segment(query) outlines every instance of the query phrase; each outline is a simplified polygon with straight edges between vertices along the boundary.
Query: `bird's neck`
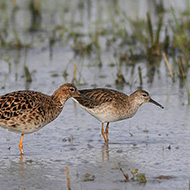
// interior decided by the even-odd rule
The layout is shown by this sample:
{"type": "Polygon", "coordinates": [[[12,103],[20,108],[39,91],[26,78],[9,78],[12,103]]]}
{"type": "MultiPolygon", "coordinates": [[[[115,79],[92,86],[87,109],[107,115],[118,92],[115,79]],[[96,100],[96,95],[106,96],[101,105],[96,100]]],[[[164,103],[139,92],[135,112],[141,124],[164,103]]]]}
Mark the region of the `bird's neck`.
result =
{"type": "Polygon", "coordinates": [[[59,103],[63,106],[67,100],[68,98],[68,96],[64,95],[62,91],[61,93],[59,89],[55,91],[52,96],[53,101],[59,103]]]}
{"type": "Polygon", "coordinates": [[[128,101],[130,109],[134,111],[136,114],[136,112],[138,109],[142,104],[141,102],[140,104],[140,102],[136,100],[136,98],[135,94],[131,94],[128,99],[130,101],[128,101]]]}

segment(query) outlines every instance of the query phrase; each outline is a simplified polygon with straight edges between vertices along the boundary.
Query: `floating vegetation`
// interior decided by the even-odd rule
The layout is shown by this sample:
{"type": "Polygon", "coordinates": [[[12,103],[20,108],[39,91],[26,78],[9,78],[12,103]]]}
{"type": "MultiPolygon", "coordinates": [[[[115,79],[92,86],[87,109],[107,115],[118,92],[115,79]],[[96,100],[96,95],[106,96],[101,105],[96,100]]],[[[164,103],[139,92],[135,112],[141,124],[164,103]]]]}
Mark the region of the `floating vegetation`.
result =
{"type": "Polygon", "coordinates": [[[84,179],[83,180],[84,182],[93,181],[95,180],[95,175],[94,175],[87,173],[84,175],[84,179]]]}
{"type": "Polygon", "coordinates": [[[144,173],[138,173],[138,169],[134,169],[131,171],[132,177],[129,176],[129,174],[124,173],[123,169],[121,167],[120,170],[122,173],[125,179],[125,182],[135,181],[141,183],[146,183],[147,181],[146,177],[144,173]]]}
{"type": "Polygon", "coordinates": [[[164,175],[160,175],[154,178],[157,179],[161,179],[159,180],[166,179],[173,179],[174,177],[175,176],[164,175]]]}

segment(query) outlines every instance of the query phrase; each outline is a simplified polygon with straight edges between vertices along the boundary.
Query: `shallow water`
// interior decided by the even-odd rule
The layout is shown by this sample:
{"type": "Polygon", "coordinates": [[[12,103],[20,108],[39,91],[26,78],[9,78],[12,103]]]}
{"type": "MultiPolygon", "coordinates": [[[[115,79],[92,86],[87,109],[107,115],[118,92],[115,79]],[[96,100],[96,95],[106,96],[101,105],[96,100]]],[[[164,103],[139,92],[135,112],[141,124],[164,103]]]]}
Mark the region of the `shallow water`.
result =
{"type": "Polygon", "coordinates": [[[154,95],[153,98],[165,105],[165,109],[163,110],[151,104],[144,104],[134,118],[110,124],[110,141],[107,146],[103,143],[103,139],[100,133],[100,122],[90,116],[72,101],[68,101],[62,113],[59,118],[41,130],[33,134],[25,135],[24,144],[24,148],[25,154],[22,162],[20,161],[18,145],[19,139],[19,135],[4,130],[0,130],[1,140],[1,154],[0,158],[1,172],[0,178],[1,184],[1,189],[20,189],[66,189],[67,185],[64,167],[68,164],[70,172],[72,189],[165,189],[187,189],[189,185],[189,180],[190,176],[188,172],[190,164],[189,159],[190,155],[189,144],[189,136],[190,132],[189,123],[189,107],[180,103],[177,95],[173,95],[167,104],[163,101],[167,99],[167,95],[154,95]],[[140,184],[136,182],[123,182],[124,178],[119,169],[120,167],[130,175],[130,171],[137,167],[140,173],[145,173],[148,181],[146,184],[140,184]],[[95,176],[94,181],[84,182],[86,172],[95,176]],[[170,176],[173,178],[159,180],[154,178],[161,175],[170,176]],[[178,109],[177,113],[172,111],[178,109]],[[176,105],[171,103],[176,101],[176,105]],[[171,149],[167,148],[171,145],[171,149]]]}
{"type": "MultiPolygon", "coordinates": [[[[153,99],[157,101],[165,107],[163,110],[152,104],[144,104],[133,118],[126,120],[113,123],[110,124],[109,135],[110,140],[108,145],[104,144],[103,138],[100,133],[101,123],[87,113],[71,100],[68,100],[63,111],[55,121],[49,124],[39,131],[24,137],[24,148],[25,154],[22,159],[19,155],[18,143],[20,135],[5,130],[0,127],[0,190],[9,189],[29,190],[38,189],[67,189],[65,166],[68,165],[71,179],[71,185],[72,189],[90,190],[99,190],[151,189],[188,189],[190,176],[189,172],[190,168],[190,125],[189,127],[190,119],[189,114],[190,108],[187,102],[187,96],[185,87],[178,82],[173,83],[165,67],[165,63],[162,61],[159,69],[152,78],[149,75],[150,69],[143,60],[138,63],[142,66],[143,84],[143,88],[149,92],[153,99]],[[132,177],[131,173],[132,169],[137,168],[140,173],[144,173],[147,178],[147,183],[143,184],[131,180],[126,183],[120,169],[121,168],[132,177]],[[95,177],[93,181],[85,181],[85,174],[87,173],[95,177]],[[162,175],[172,177],[169,179],[157,179],[157,177],[162,175]]],[[[3,87],[0,91],[1,94],[20,89],[30,89],[40,91],[48,94],[52,94],[54,90],[64,83],[72,81],[74,64],[78,64],[77,78],[81,77],[80,83],[88,83],[84,86],[78,86],[79,89],[90,88],[95,85],[99,87],[104,87],[108,85],[115,89],[118,87],[115,83],[117,67],[109,67],[108,64],[114,60],[114,56],[106,50],[102,56],[103,66],[100,68],[93,64],[94,58],[84,60],[74,56],[72,51],[67,47],[56,45],[53,48],[53,56],[50,58],[50,53],[48,48],[43,49],[36,47],[27,51],[22,50],[19,52],[14,50],[4,51],[6,55],[10,56],[12,64],[10,72],[6,62],[0,59],[0,86],[3,87]],[[25,82],[23,68],[25,63],[31,72],[33,81],[30,84],[25,82]],[[66,79],[62,76],[64,69],[67,69],[68,76],[66,79]],[[19,64],[13,64],[16,59],[19,64]],[[56,77],[51,76],[56,73],[56,77]]],[[[132,86],[126,85],[120,86],[119,90],[129,94],[138,88],[139,84],[137,66],[134,70],[135,75],[130,73],[133,68],[122,66],[123,75],[125,76],[127,81],[132,81],[132,86]]],[[[180,9],[184,9],[183,4],[180,3],[180,9]]],[[[28,14],[23,11],[18,14],[28,14]]],[[[143,6],[137,2],[138,7],[143,6]]],[[[42,47],[47,42],[40,44],[42,47]]],[[[145,12],[148,6],[144,6],[145,12]]],[[[142,1],[147,3],[150,1],[142,1]]]]}

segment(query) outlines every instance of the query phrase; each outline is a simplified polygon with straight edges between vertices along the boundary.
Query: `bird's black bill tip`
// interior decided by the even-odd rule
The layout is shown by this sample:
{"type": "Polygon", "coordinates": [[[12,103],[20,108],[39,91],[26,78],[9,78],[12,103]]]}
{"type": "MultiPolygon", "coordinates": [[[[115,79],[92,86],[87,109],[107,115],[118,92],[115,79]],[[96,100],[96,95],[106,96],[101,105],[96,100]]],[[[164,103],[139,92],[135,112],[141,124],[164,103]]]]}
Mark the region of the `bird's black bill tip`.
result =
{"type": "Polygon", "coordinates": [[[162,108],[163,109],[165,108],[160,104],[152,99],[149,100],[151,101],[148,101],[162,108]]]}

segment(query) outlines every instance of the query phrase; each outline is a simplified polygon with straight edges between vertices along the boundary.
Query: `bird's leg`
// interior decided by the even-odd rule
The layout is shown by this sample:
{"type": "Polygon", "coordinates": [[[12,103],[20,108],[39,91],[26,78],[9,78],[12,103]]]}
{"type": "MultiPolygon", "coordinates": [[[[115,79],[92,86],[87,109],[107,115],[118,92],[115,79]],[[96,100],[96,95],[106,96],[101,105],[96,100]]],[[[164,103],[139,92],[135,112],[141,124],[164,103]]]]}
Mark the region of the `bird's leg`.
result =
{"type": "Polygon", "coordinates": [[[108,140],[105,134],[104,127],[104,123],[102,123],[102,131],[101,131],[105,141],[106,143],[108,140]]]}
{"type": "Polygon", "coordinates": [[[23,143],[24,134],[21,134],[20,142],[19,143],[19,148],[22,156],[24,154],[23,147],[22,143],[23,143]]]}
{"type": "Polygon", "coordinates": [[[109,122],[107,122],[106,128],[105,132],[106,132],[107,141],[109,141],[108,134],[109,126],[109,122]]]}

